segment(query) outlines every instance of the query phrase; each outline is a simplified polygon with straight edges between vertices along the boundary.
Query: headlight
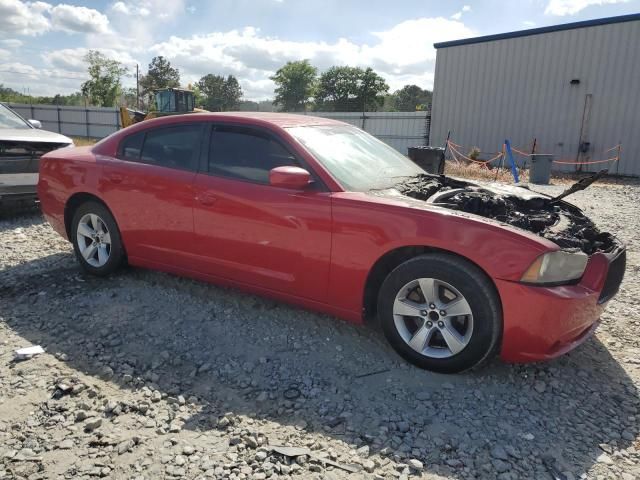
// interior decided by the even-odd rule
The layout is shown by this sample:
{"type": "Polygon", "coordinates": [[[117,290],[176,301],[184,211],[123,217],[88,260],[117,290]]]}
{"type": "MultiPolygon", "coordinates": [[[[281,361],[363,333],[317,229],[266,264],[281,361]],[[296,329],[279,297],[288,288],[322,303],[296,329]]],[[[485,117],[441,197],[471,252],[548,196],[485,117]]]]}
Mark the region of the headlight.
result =
{"type": "Polygon", "coordinates": [[[543,254],[534,261],[521,278],[521,282],[543,284],[558,284],[567,283],[580,278],[583,274],[588,261],[588,256],[581,252],[576,252],[556,251],[543,254]]]}

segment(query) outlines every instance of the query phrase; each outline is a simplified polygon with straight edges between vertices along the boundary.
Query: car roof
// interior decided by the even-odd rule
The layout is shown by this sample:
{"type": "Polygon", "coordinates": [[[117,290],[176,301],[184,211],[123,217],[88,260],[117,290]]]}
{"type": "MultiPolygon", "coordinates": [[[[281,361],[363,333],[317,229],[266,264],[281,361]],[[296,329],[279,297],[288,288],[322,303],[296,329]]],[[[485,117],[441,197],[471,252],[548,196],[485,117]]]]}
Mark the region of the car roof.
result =
{"type": "Polygon", "coordinates": [[[145,130],[163,126],[171,126],[184,123],[197,122],[227,122],[267,128],[274,130],[283,129],[288,127],[315,126],[348,126],[349,124],[332,119],[307,115],[275,112],[195,112],[187,114],[162,116],[136,123],[124,129],[118,131],[98,142],[92,149],[92,153],[115,156],[119,144],[124,137],[145,130]]]}
{"type": "Polygon", "coordinates": [[[243,117],[241,118],[260,120],[264,122],[271,123],[280,127],[301,127],[307,125],[341,125],[345,123],[330,118],[318,117],[312,115],[308,115],[291,113],[269,112],[222,112],[216,114],[216,116],[233,117],[243,117]]]}
{"type": "Polygon", "coordinates": [[[201,117],[205,116],[212,120],[220,119],[231,120],[237,119],[242,120],[253,120],[257,123],[268,123],[278,126],[282,128],[299,126],[322,125],[342,125],[345,123],[333,119],[309,115],[275,112],[204,112],[193,114],[201,117]]]}

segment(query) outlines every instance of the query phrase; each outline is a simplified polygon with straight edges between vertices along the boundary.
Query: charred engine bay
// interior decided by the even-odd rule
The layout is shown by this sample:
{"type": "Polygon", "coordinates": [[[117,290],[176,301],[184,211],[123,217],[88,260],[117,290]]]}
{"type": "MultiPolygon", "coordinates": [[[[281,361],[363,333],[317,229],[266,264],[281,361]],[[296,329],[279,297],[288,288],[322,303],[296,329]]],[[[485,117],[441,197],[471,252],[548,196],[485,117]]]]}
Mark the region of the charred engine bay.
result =
{"type": "Polygon", "coordinates": [[[578,249],[589,255],[598,252],[610,252],[616,248],[617,242],[611,234],[599,231],[592,221],[584,215],[580,209],[563,201],[555,201],[551,198],[517,187],[486,185],[471,183],[447,177],[425,174],[407,179],[394,187],[404,195],[443,207],[489,218],[532,232],[554,242],[562,248],[571,249],[578,249]]]}

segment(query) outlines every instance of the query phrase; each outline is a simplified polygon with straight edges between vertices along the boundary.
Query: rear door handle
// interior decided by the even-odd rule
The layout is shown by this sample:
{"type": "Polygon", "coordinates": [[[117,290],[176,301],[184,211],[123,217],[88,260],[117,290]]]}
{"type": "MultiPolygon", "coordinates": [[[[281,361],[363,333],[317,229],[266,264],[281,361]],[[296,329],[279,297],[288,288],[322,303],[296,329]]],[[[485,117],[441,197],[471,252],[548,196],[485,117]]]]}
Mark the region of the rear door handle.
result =
{"type": "Polygon", "coordinates": [[[196,196],[196,200],[201,204],[205,206],[211,206],[215,203],[216,199],[216,197],[209,193],[202,193],[196,196]]]}

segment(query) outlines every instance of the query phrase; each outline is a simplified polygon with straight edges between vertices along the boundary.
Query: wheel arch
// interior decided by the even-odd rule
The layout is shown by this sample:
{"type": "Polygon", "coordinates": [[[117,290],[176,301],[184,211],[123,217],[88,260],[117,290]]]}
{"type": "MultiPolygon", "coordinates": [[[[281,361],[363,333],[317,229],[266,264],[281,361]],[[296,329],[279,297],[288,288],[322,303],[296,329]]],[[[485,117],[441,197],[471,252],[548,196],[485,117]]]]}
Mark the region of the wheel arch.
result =
{"type": "Polygon", "coordinates": [[[493,288],[502,310],[502,300],[498,289],[495,283],[489,274],[479,265],[469,258],[449,250],[426,246],[416,245],[396,247],[380,256],[370,269],[365,283],[363,303],[363,318],[366,323],[375,323],[377,320],[377,304],[378,294],[383,283],[388,274],[401,264],[410,259],[427,253],[439,253],[452,256],[465,261],[477,268],[489,282],[493,288]]]}
{"type": "MultiPolygon", "coordinates": [[[[91,193],[85,192],[76,192],[70,197],[65,204],[64,213],[64,220],[65,230],[67,234],[67,238],[72,242],[71,229],[74,213],[81,205],[89,201],[93,201],[101,204],[106,208],[114,219],[117,227],[119,228],[116,217],[113,212],[106,203],[99,197],[91,193]]],[[[119,232],[122,243],[122,246],[126,255],[126,249],[122,240],[121,232],[119,232]]]]}

